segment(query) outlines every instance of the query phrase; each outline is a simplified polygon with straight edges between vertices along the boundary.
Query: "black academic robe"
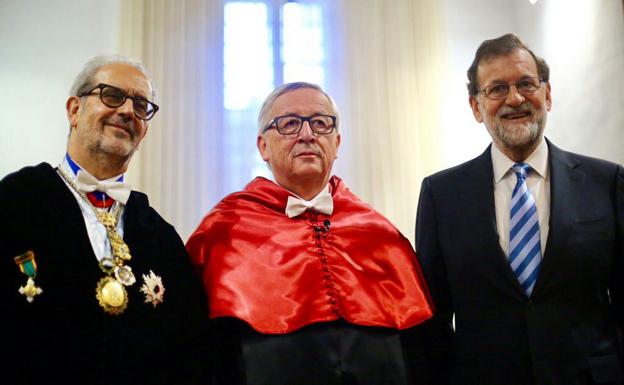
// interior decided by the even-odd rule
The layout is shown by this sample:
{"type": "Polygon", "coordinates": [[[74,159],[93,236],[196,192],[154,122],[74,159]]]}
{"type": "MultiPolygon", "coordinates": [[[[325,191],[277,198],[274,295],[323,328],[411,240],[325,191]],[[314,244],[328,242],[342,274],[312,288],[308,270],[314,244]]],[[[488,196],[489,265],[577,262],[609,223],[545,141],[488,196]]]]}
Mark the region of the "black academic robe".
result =
{"type": "Polygon", "coordinates": [[[96,285],[105,274],[101,271],[89,240],[82,213],[74,196],[51,165],[43,163],[35,167],[27,167],[0,180],[0,303],[4,309],[0,341],[3,359],[0,364],[0,382],[7,384],[46,384],[69,383],[94,384],[192,384],[207,383],[209,360],[208,354],[206,301],[201,284],[193,272],[183,244],[173,227],[162,219],[149,205],[146,195],[132,191],[124,213],[124,239],[130,248],[132,259],[126,264],[132,268],[137,280],[134,285],[127,287],[129,302],[126,310],[120,315],[111,315],[104,312],[96,298],[96,285]],[[38,269],[34,283],[44,291],[30,303],[17,291],[28,280],[14,261],[13,257],[27,250],[34,252],[38,269]],[[164,302],[154,307],[140,290],[144,278],[152,271],[161,278],[165,289],[164,302]]]}

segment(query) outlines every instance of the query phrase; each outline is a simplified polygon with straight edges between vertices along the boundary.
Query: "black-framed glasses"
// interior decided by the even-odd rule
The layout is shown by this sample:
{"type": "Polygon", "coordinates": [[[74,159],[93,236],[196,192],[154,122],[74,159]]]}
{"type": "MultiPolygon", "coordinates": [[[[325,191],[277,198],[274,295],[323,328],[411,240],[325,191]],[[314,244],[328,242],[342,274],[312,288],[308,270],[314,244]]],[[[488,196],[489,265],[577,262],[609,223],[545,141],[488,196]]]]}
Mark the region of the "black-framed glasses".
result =
{"type": "Polygon", "coordinates": [[[532,94],[540,88],[544,80],[534,77],[527,77],[515,82],[506,83],[498,82],[488,85],[478,91],[486,97],[493,100],[503,99],[507,97],[510,91],[511,86],[515,86],[518,92],[524,96],[528,96],[532,94]]]}
{"type": "Polygon", "coordinates": [[[135,116],[140,119],[145,120],[150,120],[159,109],[157,105],[143,97],[139,96],[131,96],[125,91],[117,87],[101,83],[90,90],[77,96],[81,97],[93,95],[95,90],[99,88],[99,96],[102,103],[111,108],[117,108],[123,105],[127,99],[131,99],[135,116]]]}
{"type": "Polygon", "coordinates": [[[263,133],[273,128],[277,129],[278,132],[283,135],[291,135],[298,134],[301,130],[303,126],[303,123],[307,121],[313,133],[320,135],[330,134],[334,130],[336,123],[336,116],[331,115],[317,114],[309,116],[302,116],[291,114],[289,115],[279,116],[274,118],[263,131],[263,133]]]}

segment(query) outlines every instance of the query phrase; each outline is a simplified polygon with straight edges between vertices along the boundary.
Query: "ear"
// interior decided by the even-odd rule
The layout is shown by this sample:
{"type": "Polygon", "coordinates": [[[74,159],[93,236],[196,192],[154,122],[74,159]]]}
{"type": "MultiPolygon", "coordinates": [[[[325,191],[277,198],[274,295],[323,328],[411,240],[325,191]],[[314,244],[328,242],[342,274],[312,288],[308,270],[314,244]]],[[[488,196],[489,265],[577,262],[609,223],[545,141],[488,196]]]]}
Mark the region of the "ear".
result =
{"type": "Polygon", "coordinates": [[[469,103],[471,107],[473,114],[473,115],[478,122],[481,123],[483,122],[483,118],[479,108],[479,103],[477,99],[477,96],[470,95],[469,98],[469,103]]]}
{"type": "Polygon", "coordinates": [[[549,82],[547,82],[546,85],[546,89],[545,100],[547,111],[550,111],[552,107],[551,90],[551,86],[549,82]]]}
{"type": "Polygon", "coordinates": [[[337,159],[338,150],[341,142],[341,137],[340,133],[337,133],[336,138],[336,152],[335,159],[337,159]]]}
{"type": "Polygon", "coordinates": [[[263,160],[268,162],[269,160],[269,152],[267,144],[267,140],[262,136],[260,134],[257,138],[257,147],[260,153],[263,160]]]}
{"type": "Polygon", "coordinates": [[[70,96],[66,102],[66,111],[68,120],[72,129],[76,127],[78,122],[79,117],[79,113],[81,108],[80,98],[76,96],[70,96]]]}

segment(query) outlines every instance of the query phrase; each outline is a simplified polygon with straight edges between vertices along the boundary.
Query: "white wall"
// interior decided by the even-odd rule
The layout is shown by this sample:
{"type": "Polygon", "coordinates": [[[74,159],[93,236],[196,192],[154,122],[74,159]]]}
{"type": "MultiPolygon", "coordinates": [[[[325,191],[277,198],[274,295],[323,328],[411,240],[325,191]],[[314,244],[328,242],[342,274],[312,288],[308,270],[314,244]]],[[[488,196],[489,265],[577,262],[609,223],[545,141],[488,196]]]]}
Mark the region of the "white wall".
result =
{"type": "Polygon", "coordinates": [[[553,89],[553,110],[549,117],[548,129],[549,135],[561,145],[589,155],[604,158],[622,164],[624,160],[624,87],[624,13],[622,0],[550,0],[544,2],[544,54],[551,65],[551,82],[553,89]],[[562,18],[564,8],[566,13],[562,18]]]}
{"type": "MultiPolygon", "coordinates": [[[[624,115],[624,13],[621,0],[540,0],[533,6],[526,0],[445,0],[446,22],[445,29],[448,64],[439,72],[439,86],[446,98],[440,108],[441,124],[430,127],[435,149],[431,153],[441,152],[441,158],[431,162],[431,172],[463,162],[481,153],[490,140],[484,127],[474,121],[467,100],[466,71],[480,42],[510,32],[516,33],[551,64],[553,105],[545,133],[561,148],[624,163],[624,115]]],[[[0,177],[23,166],[46,161],[56,165],[64,154],[68,129],[64,106],[72,80],[84,62],[96,54],[119,52],[133,44],[135,36],[122,35],[120,31],[134,28],[138,34],[145,30],[122,11],[128,3],[120,0],[0,0],[0,167],[0,177]]],[[[146,186],[137,175],[141,172],[146,179],[151,173],[162,174],[163,170],[138,156],[133,161],[128,180],[137,189],[145,191],[152,197],[154,206],[185,235],[189,230],[182,225],[184,216],[159,202],[159,189],[146,186]]],[[[408,236],[413,234],[412,212],[401,229],[408,236]]],[[[180,211],[199,206],[193,201],[186,201],[180,211]]],[[[203,191],[189,191],[187,195],[195,198],[203,191]]],[[[208,175],[210,183],[219,183],[217,176],[208,175]]],[[[377,208],[382,212],[388,208],[380,204],[377,208]]],[[[214,0],[206,0],[207,4],[216,6],[214,0]]],[[[148,134],[147,142],[155,137],[148,134]]],[[[211,74],[218,70],[209,68],[211,74]]]]}
{"type": "Polygon", "coordinates": [[[606,159],[624,164],[624,153],[621,149],[624,142],[624,50],[624,13],[621,0],[539,0],[534,6],[527,0],[446,0],[447,25],[449,40],[450,68],[448,90],[449,98],[442,108],[444,121],[440,131],[444,154],[442,167],[448,167],[472,158],[481,153],[491,139],[483,126],[475,121],[469,108],[466,87],[466,72],[478,46],[483,40],[494,38],[509,32],[517,34],[538,55],[546,59],[550,66],[553,103],[545,133],[558,146],[568,150],[606,159]]]}
{"type": "Polygon", "coordinates": [[[119,37],[120,23],[119,12],[120,0],[0,0],[0,84],[2,88],[0,95],[0,177],[24,166],[46,161],[54,165],[60,161],[65,152],[67,135],[69,130],[65,112],[65,104],[73,78],[88,59],[96,54],[117,52],[119,48],[119,37]]]}

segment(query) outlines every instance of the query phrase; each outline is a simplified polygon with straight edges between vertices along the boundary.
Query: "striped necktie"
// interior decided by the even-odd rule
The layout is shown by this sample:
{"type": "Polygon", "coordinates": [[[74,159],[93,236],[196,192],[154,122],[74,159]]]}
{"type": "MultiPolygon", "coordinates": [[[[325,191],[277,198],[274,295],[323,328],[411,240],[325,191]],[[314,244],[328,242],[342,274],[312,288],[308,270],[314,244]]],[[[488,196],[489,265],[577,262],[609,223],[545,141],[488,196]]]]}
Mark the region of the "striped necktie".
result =
{"type": "Polygon", "coordinates": [[[526,295],[530,297],[538,275],[541,259],[541,251],[538,215],[535,201],[526,182],[526,177],[531,167],[524,163],[515,163],[512,168],[517,177],[517,182],[512,194],[510,220],[510,231],[509,258],[511,267],[526,295]]]}

